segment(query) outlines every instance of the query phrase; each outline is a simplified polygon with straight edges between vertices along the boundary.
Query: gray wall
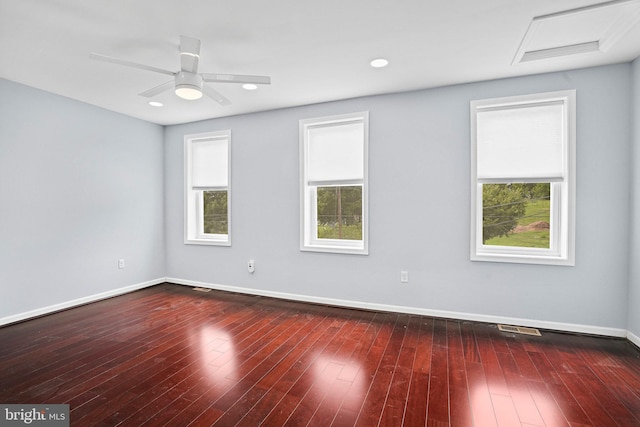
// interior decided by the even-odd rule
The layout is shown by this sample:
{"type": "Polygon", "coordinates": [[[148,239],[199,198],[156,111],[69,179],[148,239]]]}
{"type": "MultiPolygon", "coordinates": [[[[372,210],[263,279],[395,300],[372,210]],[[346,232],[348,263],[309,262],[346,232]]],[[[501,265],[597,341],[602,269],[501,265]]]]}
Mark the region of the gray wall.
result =
{"type": "Polygon", "coordinates": [[[631,271],[629,285],[628,312],[629,310],[628,330],[637,337],[636,344],[640,345],[640,57],[633,62],[633,114],[632,125],[634,130],[632,156],[632,166],[631,170],[632,182],[632,194],[631,198],[632,202],[630,227],[631,231],[631,242],[630,261],[631,271]]]}
{"type": "Polygon", "coordinates": [[[280,293],[482,315],[501,316],[626,330],[629,274],[630,156],[631,143],[632,69],[630,63],[596,68],[343,101],[212,120],[166,128],[165,136],[166,276],[170,277],[280,293]],[[575,267],[541,266],[475,262],[469,260],[469,100],[560,90],[577,89],[578,132],[577,155],[577,246],[575,267]],[[298,119],[369,110],[370,114],[370,256],[362,256],[299,252],[298,119]],[[223,129],[232,129],[233,247],[183,245],[183,135],[223,129]],[[248,258],[256,259],[256,272],[251,276],[245,268],[248,258]],[[410,284],[399,284],[400,269],[409,270],[410,284]]]}
{"type": "Polygon", "coordinates": [[[164,277],[163,203],[163,128],[158,126],[5,80],[0,81],[0,318],[40,309],[159,278],[164,277]],[[126,268],[121,270],[116,267],[118,258],[125,258],[126,268]]]}
{"type": "Polygon", "coordinates": [[[169,277],[276,293],[478,315],[497,316],[628,330],[640,336],[640,269],[634,261],[640,250],[640,176],[633,166],[640,165],[640,62],[634,63],[365,98],[238,116],[164,128],[4,80],[0,85],[0,319],[164,277],[169,277]],[[469,100],[577,88],[578,128],[577,260],[575,268],[469,262],[469,100]],[[361,111],[370,111],[370,256],[299,252],[298,119],[361,111]],[[232,129],[233,247],[183,245],[183,134],[232,129]],[[410,284],[399,284],[400,269],[410,271],[410,284]],[[248,258],[256,259],[256,271],[252,276],[245,270],[248,258]],[[126,258],[126,269],[117,269],[117,258],[126,258]]]}

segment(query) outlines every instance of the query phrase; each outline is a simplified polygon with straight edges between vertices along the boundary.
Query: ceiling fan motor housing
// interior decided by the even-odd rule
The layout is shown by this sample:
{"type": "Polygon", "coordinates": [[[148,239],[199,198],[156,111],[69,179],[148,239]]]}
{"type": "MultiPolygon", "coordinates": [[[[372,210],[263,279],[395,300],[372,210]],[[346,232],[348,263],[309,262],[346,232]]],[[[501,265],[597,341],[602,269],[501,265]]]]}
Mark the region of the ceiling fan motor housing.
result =
{"type": "Polygon", "coordinates": [[[175,91],[176,95],[184,99],[193,100],[201,98],[203,94],[203,79],[201,75],[189,72],[181,71],[175,75],[175,91]]]}

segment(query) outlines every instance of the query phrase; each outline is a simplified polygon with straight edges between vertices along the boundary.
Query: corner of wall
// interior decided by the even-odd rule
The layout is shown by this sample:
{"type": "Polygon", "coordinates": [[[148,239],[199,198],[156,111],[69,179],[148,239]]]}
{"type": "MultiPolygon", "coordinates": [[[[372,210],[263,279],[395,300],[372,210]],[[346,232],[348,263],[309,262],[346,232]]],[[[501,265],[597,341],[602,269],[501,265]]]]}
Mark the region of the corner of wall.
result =
{"type": "Polygon", "coordinates": [[[162,211],[162,219],[163,225],[162,229],[163,233],[162,240],[162,256],[163,276],[167,276],[168,251],[167,250],[167,195],[167,172],[166,174],[167,166],[167,136],[168,126],[162,126],[162,152],[163,156],[162,161],[162,192],[163,196],[162,211]]]}
{"type": "Polygon", "coordinates": [[[630,207],[630,234],[629,267],[628,304],[628,315],[627,326],[629,339],[637,345],[640,345],[640,341],[636,341],[640,335],[640,265],[633,261],[640,257],[640,160],[640,56],[632,62],[632,81],[631,130],[632,134],[631,149],[631,156],[630,181],[631,185],[630,196],[631,200],[630,207]]]}

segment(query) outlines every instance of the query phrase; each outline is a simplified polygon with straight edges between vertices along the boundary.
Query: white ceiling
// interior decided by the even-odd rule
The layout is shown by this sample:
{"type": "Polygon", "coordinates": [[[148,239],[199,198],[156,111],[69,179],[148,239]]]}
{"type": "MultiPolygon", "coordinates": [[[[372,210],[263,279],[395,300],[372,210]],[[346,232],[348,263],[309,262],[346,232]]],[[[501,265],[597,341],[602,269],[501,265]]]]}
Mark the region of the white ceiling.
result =
{"type": "MultiPolygon", "coordinates": [[[[640,25],[637,20],[605,50],[512,65],[530,26],[536,17],[603,3],[596,0],[285,0],[0,0],[0,77],[159,124],[174,124],[245,113],[370,95],[421,89],[454,84],[630,61],[640,56],[640,25]],[[174,71],[180,68],[178,49],[180,34],[202,39],[199,72],[270,75],[273,84],[248,92],[238,85],[212,84],[215,89],[231,100],[232,106],[221,106],[207,97],[195,101],[183,101],[170,91],[156,97],[165,107],[151,107],[138,93],[167,81],[169,76],[90,59],[89,53],[94,52],[174,71]],[[386,57],[391,65],[382,69],[371,68],[368,62],[377,57],[386,57]]],[[[582,42],[566,35],[588,33],[590,14],[572,16],[565,24],[546,26],[560,29],[559,38],[582,42]]],[[[626,14],[640,8],[640,0],[624,0],[626,14]]],[[[598,26],[599,34],[622,26],[615,22],[605,28],[598,26]]],[[[542,38],[552,49],[555,34],[546,34],[542,38]]]]}

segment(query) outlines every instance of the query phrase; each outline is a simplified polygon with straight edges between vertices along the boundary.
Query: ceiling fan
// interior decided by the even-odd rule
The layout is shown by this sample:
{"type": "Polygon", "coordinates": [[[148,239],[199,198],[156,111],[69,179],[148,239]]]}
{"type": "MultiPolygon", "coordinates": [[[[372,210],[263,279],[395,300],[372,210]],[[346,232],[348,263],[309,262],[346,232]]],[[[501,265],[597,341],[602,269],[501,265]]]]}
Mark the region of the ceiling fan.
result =
{"type": "Polygon", "coordinates": [[[180,57],[181,69],[175,72],[126,60],[116,58],[96,53],[90,53],[90,58],[103,61],[173,76],[172,80],[138,94],[144,97],[152,97],[170,89],[174,89],[176,95],[183,99],[190,100],[200,99],[204,94],[213,99],[221,105],[228,105],[232,103],[221,94],[204,83],[210,82],[217,83],[260,84],[271,84],[271,79],[267,76],[203,73],[198,73],[198,66],[201,42],[197,39],[185,36],[180,36],[180,57]]]}

